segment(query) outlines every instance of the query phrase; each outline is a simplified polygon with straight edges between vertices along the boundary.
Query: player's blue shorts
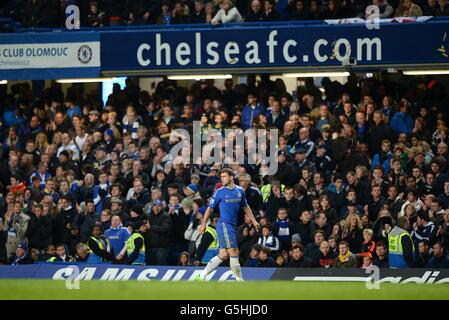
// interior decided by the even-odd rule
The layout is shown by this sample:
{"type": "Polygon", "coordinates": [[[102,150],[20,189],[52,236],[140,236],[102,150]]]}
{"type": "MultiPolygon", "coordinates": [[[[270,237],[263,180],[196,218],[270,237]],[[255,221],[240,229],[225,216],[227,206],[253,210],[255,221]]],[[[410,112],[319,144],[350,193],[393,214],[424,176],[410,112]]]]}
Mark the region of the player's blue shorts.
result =
{"type": "Polygon", "coordinates": [[[216,227],[217,235],[220,249],[238,248],[236,236],[236,227],[232,225],[223,222],[219,220],[216,227]]]}

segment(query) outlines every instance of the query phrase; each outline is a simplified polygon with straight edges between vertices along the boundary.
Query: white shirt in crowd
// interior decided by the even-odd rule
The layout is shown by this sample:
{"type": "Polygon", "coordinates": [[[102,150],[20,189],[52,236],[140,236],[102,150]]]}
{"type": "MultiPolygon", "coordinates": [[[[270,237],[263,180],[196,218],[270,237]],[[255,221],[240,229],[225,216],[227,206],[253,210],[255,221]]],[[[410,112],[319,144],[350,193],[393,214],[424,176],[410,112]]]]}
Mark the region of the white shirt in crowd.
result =
{"type": "Polygon", "coordinates": [[[71,142],[67,145],[63,145],[60,147],[59,148],[57,152],[57,157],[59,157],[60,153],[65,150],[70,151],[72,151],[72,160],[77,161],[79,158],[79,150],[76,145],[72,142],[71,142]]]}
{"type": "Polygon", "coordinates": [[[75,139],[76,144],[79,148],[79,150],[82,150],[83,146],[87,140],[87,139],[89,135],[86,133],[83,137],[79,136],[76,136],[75,139]]]}
{"type": "Polygon", "coordinates": [[[413,203],[412,203],[407,200],[403,205],[401,208],[401,212],[400,210],[398,217],[401,217],[405,215],[405,209],[407,206],[407,205],[411,204],[415,207],[416,211],[418,211],[423,208],[424,204],[420,199],[418,199],[413,203]]]}
{"type": "Polygon", "coordinates": [[[242,17],[236,7],[234,7],[227,11],[226,13],[225,10],[221,9],[219,10],[212,20],[212,24],[224,23],[239,22],[243,22],[242,17]]]}

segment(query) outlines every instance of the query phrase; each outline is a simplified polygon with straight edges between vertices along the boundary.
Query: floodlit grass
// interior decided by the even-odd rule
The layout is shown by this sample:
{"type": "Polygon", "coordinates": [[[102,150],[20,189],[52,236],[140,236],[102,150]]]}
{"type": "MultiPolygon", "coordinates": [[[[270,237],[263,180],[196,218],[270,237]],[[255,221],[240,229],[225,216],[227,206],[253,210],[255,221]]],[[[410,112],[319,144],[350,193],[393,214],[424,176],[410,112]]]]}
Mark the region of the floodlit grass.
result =
{"type": "Polygon", "coordinates": [[[332,299],[356,300],[365,299],[428,299],[432,300],[441,299],[449,299],[449,284],[433,285],[425,284],[421,285],[415,284],[393,284],[387,283],[381,284],[379,290],[370,290],[366,288],[364,283],[306,282],[282,281],[259,281],[238,283],[232,282],[166,282],[150,281],[146,282],[128,281],[80,281],[80,290],[68,290],[64,281],[44,280],[0,280],[0,300],[16,299],[119,299],[192,300],[248,300],[252,299],[279,300],[332,299]]]}

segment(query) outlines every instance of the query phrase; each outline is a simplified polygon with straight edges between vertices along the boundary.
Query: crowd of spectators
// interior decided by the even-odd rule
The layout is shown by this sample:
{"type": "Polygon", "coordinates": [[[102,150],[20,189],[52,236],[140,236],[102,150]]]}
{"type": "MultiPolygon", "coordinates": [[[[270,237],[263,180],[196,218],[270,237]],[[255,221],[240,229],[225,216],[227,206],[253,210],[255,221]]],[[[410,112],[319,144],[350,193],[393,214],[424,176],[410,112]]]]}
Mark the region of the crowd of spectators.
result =
{"type": "Polygon", "coordinates": [[[0,17],[10,18],[20,23],[25,27],[65,27],[67,5],[77,5],[80,10],[80,26],[89,27],[116,26],[121,25],[143,25],[158,24],[169,25],[206,23],[215,24],[237,22],[254,22],[300,20],[313,20],[355,18],[367,19],[373,14],[372,5],[377,6],[380,18],[432,16],[449,16],[449,5],[447,0],[296,0],[241,0],[233,2],[232,0],[137,0],[100,0],[96,1],[76,0],[5,0],[0,7],[0,17]]]}
{"type": "MultiPolygon", "coordinates": [[[[104,105],[97,91],[85,92],[82,84],[74,84],[64,92],[55,80],[40,93],[27,83],[12,84],[8,95],[5,86],[0,87],[2,110],[0,133],[1,140],[0,215],[0,262],[17,264],[44,261],[88,261],[90,255],[114,263],[133,263],[140,255],[150,265],[201,265],[214,240],[213,232],[198,233],[208,200],[220,183],[219,173],[225,162],[193,164],[185,159],[181,161],[170,152],[179,140],[169,133],[180,127],[191,132],[193,120],[200,121],[202,133],[224,134],[224,129],[231,128],[237,132],[243,128],[279,130],[278,169],[274,175],[266,174],[267,163],[258,158],[253,165],[246,157],[245,164],[227,164],[236,174],[236,183],[244,188],[248,203],[260,223],[261,229],[257,231],[243,213],[239,216],[237,234],[241,264],[245,266],[336,267],[367,267],[373,264],[388,268],[388,235],[396,225],[407,231],[413,243],[404,255],[410,267],[448,267],[449,233],[449,172],[447,86],[437,79],[414,77],[393,80],[387,72],[380,78],[361,79],[352,73],[345,84],[323,78],[321,91],[310,78],[291,95],[281,79],[271,81],[268,75],[248,75],[246,83],[234,83],[233,79],[225,80],[223,88],[217,88],[212,80],[194,82],[188,87],[179,86],[177,82],[163,79],[152,94],[139,88],[136,79],[128,78],[123,89],[117,83],[104,105]]],[[[215,212],[210,225],[214,229],[219,212],[215,212]]]]}

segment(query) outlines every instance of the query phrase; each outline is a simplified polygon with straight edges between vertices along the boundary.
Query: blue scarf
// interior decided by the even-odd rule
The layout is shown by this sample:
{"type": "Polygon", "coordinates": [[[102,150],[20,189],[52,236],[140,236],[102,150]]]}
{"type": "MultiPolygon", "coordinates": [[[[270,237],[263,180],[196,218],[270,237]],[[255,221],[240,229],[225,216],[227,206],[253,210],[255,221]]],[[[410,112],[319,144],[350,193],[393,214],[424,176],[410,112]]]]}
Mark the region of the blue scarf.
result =
{"type": "Polygon", "coordinates": [[[279,227],[278,237],[280,241],[285,241],[289,240],[290,235],[289,232],[289,221],[288,219],[284,220],[277,219],[276,222],[276,223],[279,227]]]}

